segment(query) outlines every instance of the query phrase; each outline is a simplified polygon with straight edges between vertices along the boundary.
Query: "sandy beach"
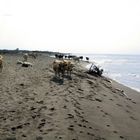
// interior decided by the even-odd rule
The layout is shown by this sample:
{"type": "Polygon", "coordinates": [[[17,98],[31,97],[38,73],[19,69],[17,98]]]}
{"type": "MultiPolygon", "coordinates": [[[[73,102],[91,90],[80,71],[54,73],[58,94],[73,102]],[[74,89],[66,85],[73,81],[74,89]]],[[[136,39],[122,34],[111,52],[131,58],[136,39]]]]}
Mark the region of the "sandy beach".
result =
{"type": "Polygon", "coordinates": [[[17,60],[22,60],[22,55],[12,54],[14,55],[6,54],[4,55],[4,66],[3,71],[0,75],[0,140],[140,140],[140,93],[122,85],[110,79],[103,77],[98,77],[87,74],[82,66],[86,66],[86,62],[80,62],[79,64],[75,64],[75,67],[72,73],[72,79],[65,77],[62,82],[54,77],[54,72],[52,68],[52,63],[55,59],[43,54],[38,56],[37,59],[29,58],[29,62],[33,63],[33,67],[22,67],[16,64],[17,60]]]}

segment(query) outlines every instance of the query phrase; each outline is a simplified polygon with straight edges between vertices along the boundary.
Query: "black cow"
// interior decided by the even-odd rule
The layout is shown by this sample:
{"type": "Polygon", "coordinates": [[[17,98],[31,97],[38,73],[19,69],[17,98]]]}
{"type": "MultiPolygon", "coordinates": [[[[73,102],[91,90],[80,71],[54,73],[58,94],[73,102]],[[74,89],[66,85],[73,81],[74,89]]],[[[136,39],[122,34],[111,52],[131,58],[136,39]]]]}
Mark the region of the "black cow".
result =
{"type": "Polygon", "coordinates": [[[86,60],[89,61],[89,57],[86,57],[86,60]]]}

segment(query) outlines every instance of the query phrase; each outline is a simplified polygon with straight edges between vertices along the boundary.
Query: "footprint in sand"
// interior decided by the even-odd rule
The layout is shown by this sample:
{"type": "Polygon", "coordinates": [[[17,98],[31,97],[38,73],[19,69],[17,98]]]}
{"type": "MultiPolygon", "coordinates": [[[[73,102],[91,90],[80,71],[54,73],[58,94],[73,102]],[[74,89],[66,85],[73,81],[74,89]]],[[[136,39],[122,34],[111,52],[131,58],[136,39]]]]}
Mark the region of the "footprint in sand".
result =
{"type": "Polygon", "coordinates": [[[87,131],[87,135],[90,135],[89,131],[88,133],[87,131]]]}
{"type": "Polygon", "coordinates": [[[39,131],[42,133],[44,131],[40,129],[39,131]]]}
{"type": "Polygon", "coordinates": [[[85,91],[83,89],[79,88],[77,89],[80,91],[85,91]]]}
{"type": "Polygon", "coordinates": [[[84,119],[82,119],[81,122],[89,123],[88,122],[88,121],[84,119]]]}
{"type": "Polygon", "coordinates": [[[22,137],[25,137],[23,138],[28,137],[24,134],[22,134],[22,137]]]}
{"type": "Polygon", "coordinates": [[[117,131],[113,131],[113,133],[117,134],[118,132],[117,131]]]}
{"type": "Polygon", "coordinates": [[[30,125],[30,123],[24,123],[25,126],[30,125]]]}
{"type": "Polygon", "coordinates": [[[77,125],[80,127],[82,127],[82,125],[80,124],[77,125]]]}
{"type": "Polygon", "coordinates": [[[12,127],[11,129],[12,131],[16,131],[16,127],[12,127]]]}
{"type": "Polygon", "coordinates": [[[42,124],[41,122],[37,128],[40,129],[46,124],[44,121],[42,124]]]}
{"type": "Polygon", "coordinates": [[[72,127],[68,127],[68,130],[74,131],[74,128],[72,127]]]}
{"type": "Polygon", "coordinates": [[[67,102],[69,102],[69,100],[65,99],[63,99],[67,102]]]}
{"type": "Polygon", "coordinates": [[[122,139],[124,139],[124,137],[122,136],[119,137],[122,139]]]}
{"type": "Polygon", "coordinates": [[[125,106],[131,109],[132,107],[128,105],[125,106]]]}
{"type": "Polygon", "coordinates": [[[83,126],[84,128],[88,128],[84,125],[83,126]]]}
{"type": "Polygon", "coordinates": [[[136,119],[132,116],[129,117],[133,120],[138,120],[136,119]]]}
{"type": "Polygon", "coordinates": [[[133,100],[132,103],[136,104],[135,100],[134,102],[133,100]]]}
{"type": "Polygon", "coordinates": [[[21,125],[19,125],[15,128],[18,129],[22,129],[24,127],[21,125]]]}
{"type": "Polygon", "coordinates": [[[116,104],[117,106],[122,107],[122,105],[120,104],[116,104]]]}
{"type": "Polygon", "coordinates": [[[105,125],[108,127],[110,127],[110,125],[105,125]]]}
{"type": "Polygon", "coordinates": [[[116,95],[113,95],[113,97],[118,98],[116,95]]]}
{"type": "Polygon", "coordinates": [[[60,136],[55,136],[56,139],[62,139],[62,137],[60,136]]]}
{"type": "Polygon", "coordinates": [[[97,106],[97,108],[102,108],[99,106],[97,106]]]}
{"type": "Polygon", "coordinates": [[[53,107],[48,110],[53,111],[56,109],[53,107]]]}
{"type": "Polygon", "coordinates": [[[46,122],[46,120],[45,119],[41,119],[41,122],[46,122]]]}
{"type": "Polygon", "coordinates": [[[104,113],[103,117],[108,116],[106,115],[110,115],[108,113],[102,110],[99,110],[104,113]]]}
{"type": "Polygon", "coordinates": [[[36,108],[35,107],[31,107],[30,110],[35,110],[36,108]]]}
{"type": "Polygon", "coordinates": [[[101,102],[102,102],[102,100],[98,98],[95,98],[96,101],[101,102]]]}
{"type": "Polygon", "coordinates": [[[18,129],[22,129],[24,127],[21,125],[17,125],[19,126],[13,127],[11,129],[12,131],[16,131],[18,129]]]}
{"type": "Polygon", "coordinates": [[[9,137],[4,140],[16,140],[16,137],[9,137]]]}
{"type": "Polygon", "coordinates": [[[106,112],[104,112],[105,115],[110,115],[106,112]]]}
{"type": "Polygon", "coordinates": [[[96,136],[92,133],[87,132],[87,135],[94,136],[96,136]]]}
{"type": "Polygon", "coordinates": [[[90,85],[94,84],[93,81],[87,80],[87,81],[90,85]]]}
{"type": "Polygon", "coordinates": [[[33,120],[34,119],[38,116],[34,114],[32,116],[33,120]]]}
{"type": "Polygon", "coordinates": [[[125,98],[128,100],[133,100],[130,98],[125,98]]]}
{"type": "Polygon", "coordinates": [[[53,130],[55,129],[50,128],[50,129],[45,130],[48,132],[54,131],[53,130]]]}
{"type": "Polygon", "coordinates": [[[43,140],[43,137],[39,136],[38,137],[37,135],[36,140],[43,140]]]}
{"type": "Polygon", "coordinates": [[[89,127],[89,129],[94,129],[91,127],[89,127]]]}
{"type": "Polygon", "coordinates": [[[45,103],[44,102],[42,99],[41,101],[37,101],[36,103],[41,104],[45,103]]]}
{"type": "Polygon", "coordinates": [[[74,118],[74,115],[70,114],[66,114],[68,115],[68,118],[74,118]]]}
{"type": "Polygon", "coordinates": [[[130,111],[126,110],[127,113],[130,113],[130,111]]]}

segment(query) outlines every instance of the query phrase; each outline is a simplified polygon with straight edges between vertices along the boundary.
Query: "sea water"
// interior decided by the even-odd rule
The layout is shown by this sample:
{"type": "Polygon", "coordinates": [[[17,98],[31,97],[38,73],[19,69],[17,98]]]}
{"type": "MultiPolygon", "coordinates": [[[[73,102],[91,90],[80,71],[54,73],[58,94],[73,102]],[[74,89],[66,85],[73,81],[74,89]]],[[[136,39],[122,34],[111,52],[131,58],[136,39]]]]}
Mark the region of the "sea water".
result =
{"type": "MultiPolygon", "coordinates": [[[[103,75],[113,79],[117,81],[118,82],[123,84],[140,92],[140,55],[125,55],[101,54],[80,54],[85,57],[83,58],[88,57],[89,57],[89,61],[94,63],[100,67],[100,68],[104,69],[104,71],[103,75]]],[[[89,65],[86,67],[88,68],[91,66],[89,65]]],[[[79,53],[78,56],[80,55],[79,53]]]]}

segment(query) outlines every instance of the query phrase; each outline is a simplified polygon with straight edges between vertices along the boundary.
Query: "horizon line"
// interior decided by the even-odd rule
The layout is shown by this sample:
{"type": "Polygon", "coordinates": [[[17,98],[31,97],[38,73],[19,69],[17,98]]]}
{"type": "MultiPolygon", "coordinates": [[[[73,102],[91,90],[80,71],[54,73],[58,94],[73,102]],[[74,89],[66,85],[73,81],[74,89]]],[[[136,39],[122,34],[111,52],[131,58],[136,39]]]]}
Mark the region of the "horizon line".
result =
{"type": "Polygon", "coordinates": [[[86,53],[80,52],[66,52],[56,51],[46,50],[42,50],[34,49],[36,50],[28,49],[21,49],[17,48],[15,49],[0,49],[0,51],[4,51],[5,50],[10,51],[14,51],[18,49],[18,51],[34,51],[47,52],[61,53],[70,54],[83,54],[94,55],[92,54],[99,55],[97,54],[102,55],[140,55],[140,53],[93,53],[89,52],[91,53],[85,52],[86,53]]]}

